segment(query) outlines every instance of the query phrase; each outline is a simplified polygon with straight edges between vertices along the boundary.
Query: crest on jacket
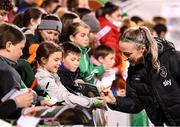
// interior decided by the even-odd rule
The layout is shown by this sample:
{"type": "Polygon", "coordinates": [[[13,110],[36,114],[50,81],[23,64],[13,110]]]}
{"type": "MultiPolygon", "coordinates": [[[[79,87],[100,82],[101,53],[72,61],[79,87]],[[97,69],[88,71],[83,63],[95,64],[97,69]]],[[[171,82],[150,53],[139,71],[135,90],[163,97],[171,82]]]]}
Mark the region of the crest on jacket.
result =
{"type": "Polygon", "coordinates": [[[160,69],[160,75],[164,78],[168,77],[167,76],[167,70],[165,66],[161,66],[160,69]]]}

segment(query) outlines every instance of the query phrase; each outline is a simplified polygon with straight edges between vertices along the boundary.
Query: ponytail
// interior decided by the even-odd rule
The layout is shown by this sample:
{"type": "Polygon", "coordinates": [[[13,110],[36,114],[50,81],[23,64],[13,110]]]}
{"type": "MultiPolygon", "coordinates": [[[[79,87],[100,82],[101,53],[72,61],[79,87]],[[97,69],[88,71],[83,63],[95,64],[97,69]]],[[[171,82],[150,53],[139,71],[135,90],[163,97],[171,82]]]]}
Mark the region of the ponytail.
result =
{"type": "Polygon", "coordinates": [[[31,64],[30,64],[34,73],[34,75],[37,71],[37,70],[39,67],[40,66],[37,60],[35,59],[34,59],[31,64]]]}
{"type": "Polygon", "coordinates": [[[24,27],[24,13],[18,13],[17,15],[16,13],[14,20],[13,19],[13,24],[19,27],[20,28],[24,27]]]}
{"type": "Polygon", "coordinates": [[[35,19],[36,20],[40,18],[41,18],[42,14],[42,12],[39,8],[33,7],[32,8],[28,8],[24,13],[18,13],[15,17],[13,21],[13,25],[14,24],[21,28],[24,27],[28,27],[31,21],[31,19],[35,19]]]}
{"type": "Polygon", "coordinates": [[[148,45],[149,46],[148,49],[149,47],[149,52],[151,52],[152,56],[152,63],[153,67],[157,70],[158,73],[160,69],[160,63],[158,59],[158,42],[155,40],[150,31],[148,28],[142,26],[142,27],[139,28],[144,31],[146,36],[148,45]]]}

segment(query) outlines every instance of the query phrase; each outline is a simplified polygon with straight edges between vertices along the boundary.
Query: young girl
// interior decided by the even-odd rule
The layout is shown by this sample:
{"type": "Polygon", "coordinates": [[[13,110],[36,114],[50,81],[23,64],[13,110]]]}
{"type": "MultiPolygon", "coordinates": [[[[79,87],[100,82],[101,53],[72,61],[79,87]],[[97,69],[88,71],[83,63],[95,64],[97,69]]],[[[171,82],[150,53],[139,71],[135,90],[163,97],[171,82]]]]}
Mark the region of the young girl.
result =
{"type": "Polygon", "coordinates": [[[20,13],[16,14],[14,20],[13,19],[13,24],[17,25],[19,27],[23,29],[21,30],[25,33],[23,34],[29,34],[34,35],[35,30],[39,24],[40,24],[41,20],[42,13],[40,9],[35,7],[31,7],[33,8],[28,8],[24,13],[20,13]]]}
{"type": "Polygon", "coordinates": [[[51,43],[43,43],[38,47],[36,55],[36,59],[40,66],[39,67],[37,70],[36,77],[38,78],[38,82],[43,89],[46,89],[50,97],[57,99],[58,103],[59,102],[65,101],[66,104],[75,105],[80,105],[86,107],[97,106],[102,104],[103,102],[103,101],[96,98],[89,98],[82,96],[78,96],[71,93],[63,86],[57,73],[60,63],[61,65],[62,56],[62,52],[63,52],[61,48],[51,43]]]}
{"type": "Polygon", "coordinates": [[[89,27],[85,24],[81,23],[71,23],[73,24],[69,26],[67,34],[68,34],[70,41],[74,42],[76,44],[81,47],[82,53],[80,60],[80,66],[79,64],[80,71],[79,76],[84,80],[90,83],[94,83],[94,81],[97,76],[101,76],[104,72],[104,67],[106,67],[106,64],[99,66],[92,66],[94,65],[90,63],[90,59],[88,53],[91,50],[88,48],[89,44],[89,35],[90,31],[89,27]]]}

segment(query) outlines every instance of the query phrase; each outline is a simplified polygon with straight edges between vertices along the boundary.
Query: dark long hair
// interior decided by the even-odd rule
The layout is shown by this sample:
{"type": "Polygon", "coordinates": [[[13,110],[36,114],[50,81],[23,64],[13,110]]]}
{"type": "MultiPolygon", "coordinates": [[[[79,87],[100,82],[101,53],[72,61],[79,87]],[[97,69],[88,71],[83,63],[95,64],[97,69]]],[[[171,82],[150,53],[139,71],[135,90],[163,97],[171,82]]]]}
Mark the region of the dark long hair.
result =
{"type": "Polygon", "coordinates": [[[103,16],[105,17],[106,14],[110,15],[119,9],[120,9],[120,7],[110,2],[107,2],[103,8],[102,13],[103,16]]]}
{"type": "Polygon", "coordinates": [[[34,59],[32,66],[33,66],[33,70],[36,74],[37,68],[40,67],[38,66],[42,64],[41,58],[43,57],[47,59],[48,59],[50,55],[56,52],[62,52],[63,54],[63,49],[59,46],[52,43],[51,43],[44,42],[40,44],[36,52],[36,56],[35,61],[34,59]]]}
{"type": "Polygon", "coordinates": [[[64,42],[68,41],[68,38],[67,33],[69,25],[72,24],[74,19],[77,18],[78,18],[78,16],[72,13],[65,13],[61,18],[62,23],[63,25],[62,29],[62,33],[60,37],[60,42],[64,42]]]}
{"type": "Polygon", "coordinates": [[[63,52],[62,48],[59,46],[52,43],[50,43],[44,42],[40,44],[37,50],[36,54],[36,58],[35,59],[39,62],[37,63],[41,64],[41,58],[43,57],[47,59],[49,58],[49,56],[55,52],[59,52],[57,51],[62,52],[63,52]]]}
{"type": "Polygon", "coordinates": [[[28,9],[23,13],[18,13],[15,17],[13,21],[13,25],[14,24],[21,28],[24,27],[28,27],[28,26],[30,23],[31,19],[35,19],[36,20],[40,18],[41,18],[42,13],[40,9],[33,7],[28,9]]]}

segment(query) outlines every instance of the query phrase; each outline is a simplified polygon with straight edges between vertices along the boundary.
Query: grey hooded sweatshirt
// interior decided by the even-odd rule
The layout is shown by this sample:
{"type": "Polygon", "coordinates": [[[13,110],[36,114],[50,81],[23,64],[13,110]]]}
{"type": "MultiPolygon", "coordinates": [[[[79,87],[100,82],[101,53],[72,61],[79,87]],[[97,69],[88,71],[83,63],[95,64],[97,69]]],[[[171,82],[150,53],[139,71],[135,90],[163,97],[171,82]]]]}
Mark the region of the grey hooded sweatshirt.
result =
{"type": "Polygon", "coordinates": [[[57,99],[59,103],[60,102],[65,101],[65,103],[74,106],[79,105],[84,107],[89,108],[96,105],[96,98],[90,98],[83,96],[78,96],[71,93],[64,87],[60,81],[60,77],[55,73],[53,74],[49,72],[45,69],[41,67],[37,70],[37,72],[35,76],[38,80],[38,84],[40,85],[42,89],[46,89],[46,90],[50,97],[57,99]],[[46,88],[47,84],[49,84],[48,87],[49,88],[46,88]]]}

